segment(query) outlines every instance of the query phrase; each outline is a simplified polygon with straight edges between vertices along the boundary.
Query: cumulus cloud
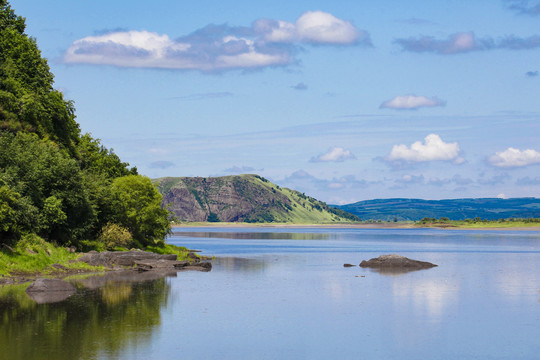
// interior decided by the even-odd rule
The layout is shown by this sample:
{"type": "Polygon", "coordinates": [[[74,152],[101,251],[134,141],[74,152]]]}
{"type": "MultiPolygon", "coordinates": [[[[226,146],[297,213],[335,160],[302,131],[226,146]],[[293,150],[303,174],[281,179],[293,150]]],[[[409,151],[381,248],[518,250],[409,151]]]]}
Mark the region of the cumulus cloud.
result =
{"type": "Polygon", "coordinates": [[[329,149],[326,153],[311,158],[310,162],[343,162],[343,161],[356,159],[355,155],[349,150],[339,147],[334,147],[329,149]]]}
{"type": "Polygon", "coordinates": [[[440,161],[452,161],[457,164],[461,164],[465,161],[459,156],[460,152],[459,146],[457,142],[451,143],[446,143],[441,139],[439,135],[431,134],[425,137],[424,142],[419,141],[415,142],[409,147],[405,145],[394,145],[389,155],[385,159],[386,161],[393,162],[417,162],[440,161]]]}
{"type": "Polygon", "coordinates": [[[536,16],[540,15],[540,3],[537,2],[530,4],[528,0],[506,0],[507,6],[510,9],[517,12],[517,13],[527,15],[536,16]]]}
{"type": "Polygon", "coordinates": [[[74,41],[64,54],[63,61],[67,63],[79,63],[125,67],[194,70],[212,72],[233,69],[253,69],[288,65],[296,62],[295,54],[301,44],[334,45],[364,45],[371,46],[371,42],[367,33],[358,29],[349,22],[338,18],[331,14],[319,11],[312,11],[302,14],[295,24],[277,20],[259,19],[250,27],[233,27],[226,25],[209,25],[190,34],[173,40],[167,35],[148,31],[122,30],[87,37],[74,41]]]}
{"type": "Polygon", "coordinates": [[[380,108],[394,109],[399,110],[415,110],[422,107],[430,107],[445,106],[446,102],[435,97],[429,98],[423,96],[407,95],[402,96],[397,96],[390,100],[383,102],[380,106],[380,108]]]}
{"type": "Polygon", "coordinates": [[[506,150],[501,152],[497,152],[489,158],[489,163],[494,166],[499,167],[504,167],[508,168],[515,167],[522,167],[526,166],[540,163],[540,152],[532,149],[524,150],[523,151],[515,148],[510,147],[506,150]]]}
{"type": "Polygon", "coordinates": [[[514,35],[509,35],[496,39],[489,37],[477,38],[473,32],[460,32],[451,35],[445,39],[437,39],[431,36],[413,37],[405,39],[396,39],[394,42],[402,47],[403,51],[422,53],[426,52],[447,55],[496,49],[521,50],[540,48],[540,36],[536,35],[524,38],[518,37],[514,35]]]}

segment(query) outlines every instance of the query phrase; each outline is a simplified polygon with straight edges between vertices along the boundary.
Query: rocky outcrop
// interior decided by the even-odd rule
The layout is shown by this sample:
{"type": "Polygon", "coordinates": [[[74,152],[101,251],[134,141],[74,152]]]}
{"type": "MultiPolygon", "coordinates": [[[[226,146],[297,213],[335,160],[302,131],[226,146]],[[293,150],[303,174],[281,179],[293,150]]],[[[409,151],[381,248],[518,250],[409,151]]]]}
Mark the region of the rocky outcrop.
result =
{"type": "Polygon", "coordinates": [[[406,271],[426,269],[438,266],[429,262],[414,260],[407,258],[407,257],[394,254],[390,255],[382,255],[377,258],[373,258],[367,261],[365,260],[360,263],[360,267],[366,268],[385,269],[393,269],[398,270],[402,269],[406,271]]]}
{"type": "Polygon", "coordinates": [[[140,271],[163,270],[189,270],[210,271],[212,266],[210,262],[201,262],[195,257],[191,256],[190,259],[194,261],[177,261],[177,255],[171,254],[164,255],[136,250],[131,251],[115,252],[104,251],[100,253],[92,251],[82,256],[78,261],[84,262],[93,266],[103,266],[111,268],[120,267],[134,267],[140,271]]]}
{"type": "Polygon", "coordinates": [[[64,301],[75,293],[76,289],[72,284],[58,279],[38,279],[27,287],[26,292],[33,300],[40,304],[64,301]]]}
{"type": "Polygon", "coordinates": [[[113,252],[107,251],[99,253],[95,251],[91,251],[77,260],[86,263],[92,266],[103,266],[107,267],[124,266],[128,267],[137,265],[137,262],[148,260],[170,260],[177,261],[177,255],[171,254],[164,255],[137,250],[133,250],[131,251],[123,251],[113,252]]]}

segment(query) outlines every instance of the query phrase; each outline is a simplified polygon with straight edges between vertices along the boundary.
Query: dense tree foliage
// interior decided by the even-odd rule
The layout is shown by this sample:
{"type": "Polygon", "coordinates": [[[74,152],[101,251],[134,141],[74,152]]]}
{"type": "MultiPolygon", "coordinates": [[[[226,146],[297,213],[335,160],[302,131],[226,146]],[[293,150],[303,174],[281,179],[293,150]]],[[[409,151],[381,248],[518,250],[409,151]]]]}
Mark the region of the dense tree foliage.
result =
{"type": "Polygon", "coordinates": [[[59,244],[80,246],[87,241],[105,241],[109,244],[115,243],[114,234],[119,236],[117,243],[127,244],[131,239],[143,245],[153,245],[162,242],[169,229],[168,212],[160,208],[161,196],[147,178],[137,175],[137,170],[121,160],[113,151],[106,148],[89,134],[81,135],[76,121],[73,103],[64,99],[62,94],[53,88],[53,77],[46,60],[42,58],[35,41],[25,34],[25,20],[14,13],[7,1],[0,0],[0,243],[15,243],[26,234],[35,234],[59,244]]]}
{"type": "Polygon", "coordinates": [[[42,138],[50,139],[69,150],[74,156],[80,130],[76,122],[73,103],[64,99],[62,94],[53,88],[53,77],[46,60],[42,57],[34,39],[30,38],[24,33],[25,27],[24,19],[15,15],[6,0],[0,0],[0,128],[12,131],[22,131],[34,132],[42,138]]]}

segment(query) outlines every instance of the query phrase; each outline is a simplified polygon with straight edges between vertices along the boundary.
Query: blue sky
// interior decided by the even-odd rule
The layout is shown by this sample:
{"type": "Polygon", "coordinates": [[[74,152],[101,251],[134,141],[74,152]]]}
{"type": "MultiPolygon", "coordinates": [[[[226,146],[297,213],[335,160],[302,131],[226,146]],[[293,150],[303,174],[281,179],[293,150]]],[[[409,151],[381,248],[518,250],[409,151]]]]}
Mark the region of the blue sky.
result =
{"type": "Polygon", "coordinates": [[[196,2],[164,0],[149,2],[135,1],[11,0],[12,8],[27,19],[27,33],[35,38],[56,77],[55,86],[75,102],[80,126],[150,178],[169,176],[215,176],[257,172],[282,186],[294,188],[327,202],[339,204],[375,198],[408,197],[431,199],[475,197],[539,197],[540,181],[540,1],[503,0],[453,1],[252,1],[205,0],[196,2]]]}

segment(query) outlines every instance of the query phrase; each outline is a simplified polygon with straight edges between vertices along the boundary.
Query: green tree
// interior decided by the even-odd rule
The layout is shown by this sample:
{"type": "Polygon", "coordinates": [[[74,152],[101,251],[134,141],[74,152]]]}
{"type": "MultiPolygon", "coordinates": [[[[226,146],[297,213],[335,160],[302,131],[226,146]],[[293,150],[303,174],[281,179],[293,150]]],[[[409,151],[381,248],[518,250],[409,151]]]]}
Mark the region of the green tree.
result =
{"type": "Polygon", "coordinates": [[[129,175],[121,177],[115,179],[111,185],[110,192],[112,201],[111,204],[114,222],[128,229],[134,239],[144,246],[162,244],[165,237],[170,231],[170,223],[168,219],[169,212],[161,208],[162,196],[154,186],[149,178],[138,175],[129,175]]]}
{"type": "Polygon", "coordinates": [[[45,59],[41,57],[41,53],[34,39],[29,37],[24,33],[25,27],[25,20],[14,13],[7,1],[0,0],[0,129],[12,131],[23,131],[34,132],[44,139],[50,139],[56,142],[73,154],[75,153],[75,146],[78,141],[80,131],[75,119],[74,107],[72,101],[66,101],[61,93],[53,88],[53,76],[45,59]]]}
{"type": "Polygon", "coordinates": [[[52,238],[62,244],[72,243],[87,236],[89,231],[96,220],[96,216],[88,195],[88,191],[84,185],[82,175],[77,161],[71,158],[63,151],[49,141],[41,140],[34,134],[20,132],[16,134],[0,131],[0,179],[15,192],[19,194],[24,201],[37,209],[40,214],[34,221],[33,228],[41,235],[47,238],[52,238]]]}

